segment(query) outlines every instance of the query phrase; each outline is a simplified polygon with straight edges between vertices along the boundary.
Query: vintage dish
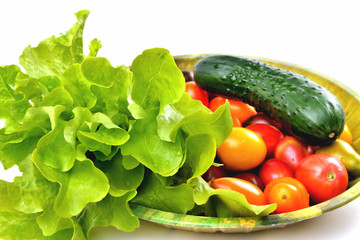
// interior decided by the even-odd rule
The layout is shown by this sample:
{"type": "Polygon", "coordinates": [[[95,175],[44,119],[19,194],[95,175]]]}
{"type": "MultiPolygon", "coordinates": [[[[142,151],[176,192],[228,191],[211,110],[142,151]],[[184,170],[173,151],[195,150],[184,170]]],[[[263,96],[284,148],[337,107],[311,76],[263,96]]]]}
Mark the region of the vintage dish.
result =
{"type": "MultiPolygon", "coordinates": [[[[263,217],[250,217],[222,218],[197,216],[173,213],[152,209],[142,206],[133,204],[131,207],[135,215],[144,220],[156,223],[161,224],[167,227],[192,231],[201,232],[248,232],[282,227],[319,216],[323,214],[345,205],[360,196],[360,182],[357,182],[343,193],[334,198],[298,211],[280,214],[276,214],[263,217]]],[[[321,85],[337,96],[345,111],[346,117],[346,122],[353,135],[353,147],[360,154],[360,110],[360,95],[337,80],[315,71],[298,65],[271,59],[255,57],[257,59],[276,66],[282,68],[304,75],[321,85]]],[[[191,55],[176,56],[175,61],[180,69],[193,70],[196,62],[209,54],[191,55]]]]}

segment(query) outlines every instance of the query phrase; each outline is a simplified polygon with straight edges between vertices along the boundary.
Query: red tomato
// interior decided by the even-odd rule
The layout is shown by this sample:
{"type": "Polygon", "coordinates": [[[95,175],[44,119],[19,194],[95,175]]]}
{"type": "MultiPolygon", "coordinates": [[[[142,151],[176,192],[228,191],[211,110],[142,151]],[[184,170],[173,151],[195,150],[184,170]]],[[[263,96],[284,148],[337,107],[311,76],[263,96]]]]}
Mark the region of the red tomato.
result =
{"type": "Polygon", "coordinates": [[[196,100],[200,100],[203,104],[204,106],[209,107],[209,97],[207,92],[196,85],[195,81],[189,81],[187,82],[186,83],[186,91],[192,98],[196,100]]]}
{"type": "Polygon", "coordinates": [[[245,127],[252,124],[262,123],[263,124],[268,124],[273,126],[279,129],[280,130],[282,130],[282,125],[274,120],[268,117],[268,116],[261,112],[259,112],[257,113],[246,120],[243,124],[245,127]]]}
{"type": "Polygon", "coordinates": [[[282,177],[274,180],[269,183],[265,188],[264,193],[266,200],[268,204],[275,203],[278,205],[274,213],[282,213],[289,212],[309,207],[309,194],[304,186],[301,182],[294,178],[288,177],[282,177]]]}
{"type": "Polygon", "coordinates": [[[240,127],[234,127],[231,133],[227,139],[217,148],[217,153],[219,158],[224,165],[226,169],[234,171],[246,171],[254,168],[258,166],[265,160],[266,154],[266,147],[265,143],[259,135],[248,129],[240,127]]]}
{"type": "Polygon", "coordinates": [[[314,153],[315,152],[314,148],[315,149],[313,146],[309,145],[307,146],[307,150],[309,154],[309,155],[314,153]]]}
{"type": "Polygon", "coordinates": [[[230,108],[231,116],[240,120],[241,124],[242,123],[247,119],[252,116],[256,114],[256,111],[254,107],[250,106],[250,105],[238,100],[228,99],[219,96],[212,99],[209,104],[209,108],[213,111],[214,111],[220,106],[224,104],[225,104],[226,100],[228,100],[230,105],[230,108]]]}
{"type": "Polygon", "coordinates": [[[348,185],[348,174],[346,169],[344,165],[337,159],[329,155],[323,154],[312,154],[303,159],[299,165],[295,172],[295,178],[302,182],[307,189],[310,195],[311,200],[315,203],[319,203],[330,199],[340,194],[346,190],[348,185]]]}
{"type": "Polygon", "coordinates": [[[262,190],[264,189],[264,184],[260,178],[255,174],[250,172],[242,172],[237,174],[233,177],[245,180],[250,182],[254,184],[262,190]]]}
{"type": "Polygon", "coordinates": [[[309,155],[312,154],[313,154],[317,151],[316,150],[320,148],[320,146],[316,146],[308,145],[307,147],[309,155]]]}
{"type": "Polygon", "coordinates": [[[246,198],[249,203],[255,205],[265,205],[266,201],[264,193],[255,185],[245,180],[231,177],[222,177],[224,178],[220,178],[216,179],[210,184],[212,188],[217,189],[224,189],[236,191],[243,194],[246,198]]]}
{"type": "Polygon", "coordinates": [[[280,159],[288,163],[293,170],[295,170],[303,158],[309,155],[308,149],[307,148],[304,144],[294,137],[290,136],[285,136],[278,144],[275,149],[274,154],[274,158],[280,159]]]}
{"type": "Polygon", "coordinates": [[[201,176],[205,179],[204,180],[208,182],[213,180],[214,179],[224,177],[226,176],[225,169],[224,171],[223,167],[218,167],[211,165],[210,168],[201,176]]]}
{"type": "Polygon", "coordinates": [[[284,161],[279,159],[273,158],[272,159],[266,160],[261,166],[259,170],[259,176],[263,183],[266,185],[276,178],[285,177],[294,177],[294,172],[290,166],[284,161]]]}
{"type": "Polygon", "coordinates": [[[267,149],[267,157],[272,157],[274,154],[275,149],[279,142],[284,138],[284,134],[278,129],[275,127],[271,125],[258,123],[259,124],[252,124],[246,127],[246,128],[251,130],[260,135],[260,136],[264,141],[266,145],[267,149]]]}

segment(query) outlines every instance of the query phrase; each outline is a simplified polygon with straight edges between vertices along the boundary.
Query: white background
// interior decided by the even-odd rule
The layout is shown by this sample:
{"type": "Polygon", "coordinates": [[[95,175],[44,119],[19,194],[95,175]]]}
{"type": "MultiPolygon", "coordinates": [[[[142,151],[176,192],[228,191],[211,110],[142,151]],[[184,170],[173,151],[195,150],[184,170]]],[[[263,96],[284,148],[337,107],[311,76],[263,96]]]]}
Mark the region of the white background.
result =
{"type": "MultiPolygon", "coordinates": [[[[74,1],[0,1],[0,65],[17,64],[22,51],[29,44],[35,46],[42,40],[52,35],[57,35],[69,29],[76,21],[74,13],[84,8],[91,11],[85,27],[84,40],[85,52],[91,39],[96,38],[100,39],[103,45],[99,55],[108,58],[114,66],[122,64],[130,65],[133,59],[145,49],[155,47],[168,48],[173,55],[200,53],[219,53],[240,54],[273,58],[302,65],[330,76],[360,92],[359,76],[360,36],[360,8],[357,1],[306,0],[298,1],[263,1],[257,0],[249,1],[237,0],[199,1],[195,0],[169,1],[150,0],[146,1],[74,1]]],[[[360,235],[360,198],[345,206],[319,217],[280,229],[246,234],[206,234],[168,229],[151,223],[141,222],[141,228],[132,233],[122,233],[110,228],[94,230],[91,239],[119,239],[123,237],[127,239],[276,239],[353,239],[360,235]]],[[[14,177],[14,172],[4,172],[0,167],[0,178],[10,180],[14,177]]]]}

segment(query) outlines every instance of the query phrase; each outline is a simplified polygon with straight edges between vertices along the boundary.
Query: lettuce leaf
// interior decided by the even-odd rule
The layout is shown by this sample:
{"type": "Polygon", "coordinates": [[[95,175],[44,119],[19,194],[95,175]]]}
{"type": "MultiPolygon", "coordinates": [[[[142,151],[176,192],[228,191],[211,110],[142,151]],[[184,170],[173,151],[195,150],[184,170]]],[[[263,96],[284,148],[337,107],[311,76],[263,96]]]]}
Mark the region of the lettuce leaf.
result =
{"type": "Polygon", "coordinates": [[[167,141],[173,141],[180,129],[188,135],[201,134],[209,134],[215,137],[217,147],[228,137],[232,129],[232,122],[228,102],[220,107],[213,113],[199,101],[194,101],[188,93],[184,93],[181,99],[176,103],[167,105],[164,109],[164,112],[157,117],[160,138],[167,141]]]}
{"type": "Polygon", "coordinates": [[[8,189],[7,191],[8,185],[9,183],[5,181],[1,180],[0,181],[0,204],[1,202],[0,208],[0,212],[16,212],[16,209],[12,206],[11,199],[8,194],[8,189]]]}
{"type": "Polygon", "coordinates": [[[81,239],[79,238],[72,238],[74,230],[72,229],[66,229],[59,231],[54,234],[50,236],[44,236],[35,219],[39,216],[39,213],[32,214],[28,214],[20,212],[0,212],[0,237],[15,240],[30,240],[34,239],[45,240],[50,240],[73,239],[81,239]]]}
{"type": "Polygon", "coordinates": [[[31,179],[16,178],[14,182],[8,184],[7,191],[8,195],[12,196],[10,200],[15,210],[27,213],[35,213],[42,212],[48,203],[52,201],[52,199],[57,193],[60,186],[58,184],[49,182],[45,179],[29,178],[31,179]]]}
{"type": "Polygon", "coordinates": [[[145,110],[154,108],[158,108],[160,114],[166,105],[171,104],[179,100],[185,90],[185,81],[182,73],[176,65],[172,55],[170,54],[168,50],[160,48],[155,48],[146,50],[140,55],[136,57],[132,64],[132,66],[134,77],[134,81],[131,95],[131,99],[137,104],[145,110]]]}
{"type": "Polygon", "coordinates": [[[15,91],[16,79],[17,76],[20,71],[20,67],[15,65],[11,65],[7,66],[0,66],[0,119],[6,119],[6,125],[7,129],[14,129],[17,125],[21,123],[26,111],[31,105],[22,93],[15,91]]]}
{"type": "Polygon", "coordinates": [[[53,207],[55,198],[59,190],[60,184],[52,183],[43,178],[24,178],[20,177],[15,179],[13,183],[8,184],[7,190],[8,196],[11,196],[12,205],[17,211],[25,213],[43,213],[36,218],[39,228],[43,231],[44,236],[49,236],[61,230],[72,228],[72,224],[70,219],[61,217],[55,212],[53,207]]]}
{"type": "Polygon", "coordinates": [[[76,161],[72,169],[66,172],[62,172],[45,165],[37,161],[37,151],[35,150],[33,154],[34,158],[33,160],[36,166],[47,179],[52,182],[58,182],[61,186],[55,200],[54,207],[55,211],[62,217],[67,218],[79,214],[86,204],[99,201],[106,196],[110,188],[107,177],[102,171],[95,167],[93,163],[89,160],[83,161],[76,161]]]}
{"type": "Polygon", "coordinates": [[[78,220],[85,234],[89,237],[90,231],[93,227],[98,226],[102,227],[109,226],[113,226],[122,231],[130,232],[134,230],[138,227],[140,223],[138,219],[132,212],[129,206],[128,202],[136,195],[136,191],[134,190],[119,197],[114,197],[109,195],[105,197],[102,201],[95,203],[88,204],[84,209],[77,217],[78,220]]]}
{"type": "MultiPolygon", "coordinates": [[[[21,164],[24,159],[33,152],[36,147],[37,143],[41,137],[51,130],[50,114],[52,108],[29,108],[26,113],[22,121],[23,123],[19,126],[13,130],[7,132],[3,131],[3,133],[0,138],[3,141],[0,147],[0,158],[6,170],[7,169],[15,165],[21,164]]],[[[60,105],[59,108],[63,108],[60,105]]]]}
{"type": "Polygon", "coordinates": [[[81,68],[81,64],[75,64],[67,68],[61,76],[61,81],[65,90],[69,93],[73,100],[75,107],[82,107],[90,109],[95,106],[97,100],[95,94],[91,92],[90,87],[91,87],[91,83],[87,81],[85,77],[82,75],[81,68]]]}
{"type": "Polygon", "coordinates": [[[209,210],[205,213],[210,216],[221,217],[232,217],[255,216],[264,216],[268,215],[276,209],[276,204],[272,204],[260,206],[249,204],[246,199],[244,195],[238,192],[230,190],[220,189],[212,189],[209,185],[205,180],[200,177],[191,179],[189,184],[194,186],[194,201],[199,205],[207,205],[205,209],[209,210]]]}
{"type": "Polygon", "coordinates": [[[216,154],[216,141],[214,137],[210,135],[206,134],[196,134],[192,135],[186,139],[186,160],[183,167],[178,171],[183,171],[188,174],[183,177],[189,181],[194,178],[201,177],[210,167],[213,163],[213,159],[215,158],[216,154]]]}
{"type": "Polygon", "coordinates": [[[36,147],[37,151],[37,161],[41,162],[46,165],[61,171],[66,171],[70,170],[73,166],[75,161],[75,146],[72,142],[67,142],[64,135],[64,131],[67,121],[63,120],[59,118],[60,114],[65,110],[63,106],[59,105],[54,106],[56,107],[46,107],[49,112],[49,120],[52,126],[52,130],[40,138],[38,142],[36,147]],[[59,151],[63,153],[64,154],[59,154],[59,151]]]}
{"type": "Polygon", "coordinates": [[[37,47],[33,48],[29,46],[25,49],[19,59],[20,63],[26,71],[29,76],[33,78],[37,78],[48,75],[52,75],[61,76],[64,71],[72,64],[82,62],[83,58],[83,31],[86,20],[90,11],[84,10],[76,13],[78,21],[70,30],[58,37],[54,36],[41,41],[37,47]]]}
{"type": "Polygon", "coordinates": [[[144,166],[139,164],[135,167],[131,169],[126,169],[123,164],[123,156],[118,152],[111,161],[98,161],[96,165],[100,169],[105,173],[109,180],[110,187],[109,192],[110,196],[119,197],[129,192],[129,191],[133,191],[137,189],[140,185],[143,180],[144,174],[144,166]]]}
{"type": "Polygon", "coordinates": [[[152,208],[161,210],[166,211],[178,213],[186,213],[194,207],[193,193],[193,189],[189,185],[185,184],[181,184],[176,186],[171,186],[169,179],[165,179],[165,178],[156,174],[149,172],[146,176],[141,187],[139,188],[138,193],[132,202],[152,208]]]}
{"type": "Polygon", "coordinates": [[[158,129],[158,125],[156,120],[157,110],[148,113],[147,117],[136,121],[129,132],[130,136],[129,140],[122,146],[121,150],[123,155],[133,157],[146,167],[150,169],[155,173],[157,173],[163,176],[170,176],[175,174],[182,165],[184,160],[184,145],[182,137],[179,135],[175,141],[176,142],[168,142],[160,139],[157,133],[158,129]]]}

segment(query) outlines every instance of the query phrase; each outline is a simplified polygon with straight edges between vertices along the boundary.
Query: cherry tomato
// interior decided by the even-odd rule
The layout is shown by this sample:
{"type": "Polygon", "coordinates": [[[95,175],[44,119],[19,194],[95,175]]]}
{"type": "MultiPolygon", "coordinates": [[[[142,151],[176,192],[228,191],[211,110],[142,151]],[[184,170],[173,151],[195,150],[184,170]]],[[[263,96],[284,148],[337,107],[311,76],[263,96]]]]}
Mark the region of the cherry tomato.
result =
{"type": "Polygon", "coordinates": [[[267,149],[267,157],[272,157],[274,153],[276,147],[280,141],[284,138],[284,134],[278,129],[275,127],[271,125],[258,123],[259,124],[252,124],[246,127],[246,128],[251,130],[258,134],[264,141],[266,145],[267,149]]]}
{"type": "Polygon", "coordinates": [[[254,184],[242,179],[230,177],[226,177],[222,178],[219,178],[214,180],[210,185],[212,188],[217,189],[224,189],[236,191],[243,194],[249,203],[255,205],[265,205],[266,201],[264,193],[255,185],[254,184]]]}
{"type": "Polygon", "coordinates": [[[352,134],[349,129],[346,123],[343,130],[343,131],[339,137],[339,139],[340,139],[347,142],[347,143],[352,144],[353,140],[352,134]]]}
{"type": "Polygon", "coordinates": [[[233,123],[233,127],[242,127],[242,123],[241,122],[238,118],[234,117],[232,117],[233,123]]]}
{"type": "Polygon", "coordinates": [[[248,129],[240,127],[235,127],[232,131],[228,138],[218,147],[217,152],[219,158],[224,165],[225,169],[236,171],[246,171],[254,168],[260,165],[264,160],[266,156],[266,147],[265,143],[259,135],[252,131],[248,129]]]}
{"type": "Polygon", "coordinates": [[[290,136],[285,136],[278,144],[275,149],[274,154],[274,158],[280,159],[288,163],[293,170],[295,170],[303,158],[309,155],[308,149],[307,148],[304,144],[294,137],[290,136]]]}
{"type": "Polygon", "coordinates": [[[250,106],[250,105],[238,100],[228,99],[218,96],[211,100],[209,104],[209,108],[213,111],[214,111],[220,106],[224,104],[225,104],[226,100],[228,100],[230,105],[230,108],[231,116],[240,120],[241,124],[242,123],[247,119],[252,116],[256,114],[256,111],[254,107],[250,106]]]}
{"type": "Polygon", "coordinates": [[[309,154],[309,155],[314,153],[316,148],[317,148],[317,147],[309,145],[307,145],[307,150],[309,154]]]}
{"type": "Polygon", "coordinates": [[[262,190],[264,190],[264,184],[260,178],[255,174],[250,172],[242,172],[237,174],[233,177],[245,180],[250,182],[254,184],[262,190]]]}
{"type": "Polygon", "coordinates": [[[264,124],[268,124],[273,126],[280,130],[282,130],[282,125],[274,120],[268,117],[268,116],[261,112],[259,112],[257,113],[246,120],[243,124],[244,127],[248,126],[248,125],[260,123],[264,124]]]}
{"type": "Polygon", "coordinates": [[[186,83],[186,91],[192,98],[196,100],[200,100],[203,104],[204,106],[209,107],[209,97],[207,92],[196,85],[195,81],[189,81],[187,82],[186,83]]]}
{"type": "Polygon", "coordinates": [[[282,160],[274,158],[265,161],[261,166],[259,170],[259,176],[263,183],[266,185],[276,178],[285,177],[294,177],[294,172],[290,166],[289,165],[289,164],[282,160]]]}
{"type": "Polygon", "coordinates": [[[307,189],[310,195],[311,200],[315,203],[319,203],[330,199],[340,194],[345,191],[348,185],[348,174],[346,169],[344,165],[336,158],[326,154],[313,154],[304,158],[299,165],[295,172],[295,178],[302,182],[307,189]]]}
{"type": "Polygon", "coordinates": [[[268,204],[275,203],[278,205],[274,213],[282,213],[289,212],[309,207],[309,194],[304,186],[301,182],[294,178],[288,177],[282,177],[274,180],[267,184],[265,188],[264,193],[266,200],[268,204]]]}
{"type": "Polygon", "coordinates": [[[181,70],[185,79],[186,82],[194,81],[194,73],[193,71],[184,69],[185,70],[181,70]]]}
{"type": "Polygon", "coordinates": [[[213,180],[214,179],[224,177],[226,176],[226,173],[223,167],[218,167],[211,165],[210,168],[201,176],[205,179],[204,180],[208,182],[213,180]]]}

